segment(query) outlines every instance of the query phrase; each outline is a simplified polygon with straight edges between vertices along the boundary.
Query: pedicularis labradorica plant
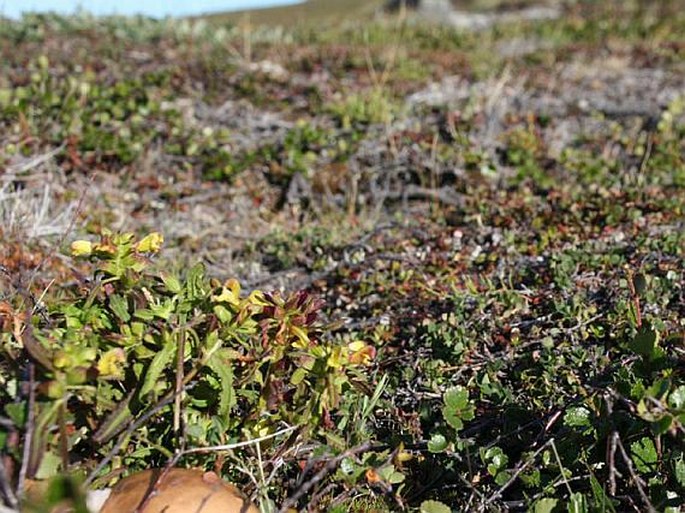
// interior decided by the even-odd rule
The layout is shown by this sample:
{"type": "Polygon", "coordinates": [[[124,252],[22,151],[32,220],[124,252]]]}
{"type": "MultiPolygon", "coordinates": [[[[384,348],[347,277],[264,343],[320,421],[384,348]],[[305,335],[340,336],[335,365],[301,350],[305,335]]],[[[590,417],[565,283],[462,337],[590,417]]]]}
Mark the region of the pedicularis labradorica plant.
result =
{"type": "MultiPolygon", "coordinates": [[[[28,477],[48,477],[66,469],[90,471],[103,461],[112,461],[99,469],[105,471],[124,465],[132,470],[166,462],[180,448],[225,444],[263,437],[288,426],[300,426],[300,437],[314,437],[332,426],[330,415],[351,383],[351,374],[363,379],[363,368],[373,355],[372,348],[360,342],[347,344],[324,341],[316,318],[321,302],[303,291],[287,295],[254,291],[245,295],[236,279],[221,282],[207,278],[202,265],[193,266],[182,279],[168,272],[155,270],[151,262],[162,246],[162,235],[153,233],[138,241],[132,234],[104,233],[98,242],[77,241],[72,244],[72,256],[92,264],[92,275],[64,288],[59,298],[49,302],[46,309],[4,306],[3,317],[2,351],[14,373],[5,384],[11,403],[4,408],[19,433],[31,433],[28,477]],[[30,381],[35,383],[35,394],[25,392],[30,381]],[[34,405],[27,408],[28,396],[34,405]]],[[[18,463],[21,459],[21,443],[5,434],[3,444],[9,444],[18,463]]]]}

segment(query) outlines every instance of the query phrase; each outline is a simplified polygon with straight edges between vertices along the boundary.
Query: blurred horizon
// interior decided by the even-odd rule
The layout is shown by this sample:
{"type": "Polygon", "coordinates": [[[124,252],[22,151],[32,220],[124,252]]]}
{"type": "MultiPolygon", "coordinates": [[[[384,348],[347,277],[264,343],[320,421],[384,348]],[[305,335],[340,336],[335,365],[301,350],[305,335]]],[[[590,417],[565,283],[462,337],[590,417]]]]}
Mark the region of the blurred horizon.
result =
{"type": "Polygon", "coordinates": [[[302,0],[151,0],[147,1],[135,0],[20,0],[0,0],[0,16],[17,19],[25,12],[56,12],[60,14],[73,14],[81,10],[100,16],[107,15],[133,15],[140,14],[153,17],[164,17],[168,16],[177,17],[227,12],[248,9],[255,9],[302,3],[302,0]]]}

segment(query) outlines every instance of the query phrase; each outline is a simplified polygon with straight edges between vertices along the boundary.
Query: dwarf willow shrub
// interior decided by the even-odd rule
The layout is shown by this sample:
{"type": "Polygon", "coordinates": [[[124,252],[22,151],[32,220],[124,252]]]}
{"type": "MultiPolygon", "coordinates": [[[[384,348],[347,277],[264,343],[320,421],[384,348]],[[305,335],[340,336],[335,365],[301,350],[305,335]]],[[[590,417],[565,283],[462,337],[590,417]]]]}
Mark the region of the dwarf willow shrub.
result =
{"type": "MultiPolygon", "coordinates": [[[[132,234],[106,234],[97,242],[79,241],[72,243],[72,254],[91,263],[93,275],[65,288],[60,298],[48,302],[44,315],[27,317],[23,311],[4,308],[2,321],[15,327],[2,333],[2,353],[13,372],[5,380],[5,414],[14,422],[13,432],[23,433],[32,422],[29,476],[48,477],[71,466],[91,471],[105,456],[113,462],[102,470],[112,470],[123,463],[132,469],[162,463],[180,448],[232,443],[273,433],[286,426],[300,426],[300,437],[315,436],[325,427],[331,428],[330,415],[349,386],[349,371],[359,379],[372,351],[360,342],[349,344],[324,342],[316,321],[321,302],[302,291],[287,296],[256,291],[245,294],[236,280],[220,281],[208,279],[201,264],[191,268],[183,279],[152,267],[150,258],[160,250],[163,238],[155,232],[138,241],[132,234]],[[30,371],[37,385],[33,409],[29,413],[28,394],[21,389],[30,371]]],[[[21,459],[22,447],[5,434],[2,441],[17,460],[21,459]]]]}

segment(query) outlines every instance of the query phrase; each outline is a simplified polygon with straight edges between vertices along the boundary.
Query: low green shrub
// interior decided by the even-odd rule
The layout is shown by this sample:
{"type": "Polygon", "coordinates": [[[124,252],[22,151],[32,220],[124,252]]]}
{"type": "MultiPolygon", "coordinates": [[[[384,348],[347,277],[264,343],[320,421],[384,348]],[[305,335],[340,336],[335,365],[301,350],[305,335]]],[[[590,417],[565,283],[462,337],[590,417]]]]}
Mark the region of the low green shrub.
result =
{"type": "MultiPolygon", "coordinates": [[[[132,471],[163,464],[186,453],[182,451],[269,437],[259,449],[265,457],[295,441],[312,440],[333,427],[330,417],[351,385],[350,370],[358,381],[373,352],[364,343],[327,342],[316,319],[322,302],[303,291],[287,295],[257,291],[245,294],[236,280],[221,282],[206,277],[202,264],[191,268],[183,278],[155,269],[153,258],[162,246],[162,236],[155,232],[139,240],[131,234],[104,233],[98,242],[77,241],[72,244],[72,255],[92,265],[92,274],[65,286],[40,309],[5,301],[0,309],[3,326],[1,351],[4,362],[2,393],[3,413],[14,426],[0,433],[1,441],[18,465],[27,454],[27,477],[48,478],[69,470],[90,474],[89,481],[122,468],[132,471]],[[296,429],[299,436],[275,444],[273,434],[296,429]]],[[[210,464],[206,454],[200,464],[210,464]]]]}

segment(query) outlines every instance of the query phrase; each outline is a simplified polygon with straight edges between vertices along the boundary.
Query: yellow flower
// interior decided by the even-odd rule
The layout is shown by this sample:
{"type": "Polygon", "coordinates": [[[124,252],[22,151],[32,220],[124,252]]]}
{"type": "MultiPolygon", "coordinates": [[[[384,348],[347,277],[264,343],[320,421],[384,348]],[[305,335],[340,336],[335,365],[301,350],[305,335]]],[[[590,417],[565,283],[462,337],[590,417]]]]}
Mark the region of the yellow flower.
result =
{"type": "Polygon", "coordinates": [[[162,235],[157,232],[152,232],[145,237],[137,243],[136,248],[137,251],[143,253],[149,252],[156,253],[160,250],[164,240],[162,235]]]}
{"type": "Polygon", "coordinates": [[[222,291],[219,295],[213,295],[212,300],[216,302],[223,302],[228,303],[234,306],[238,306],[240,302],[240,293],[241,289],[240,285],[238,281],[232,278],[228,280],[223,284],[222,291]]]}
{"type": "Polygon", "coordinates": [[[93,245],[90,241],[82,240],[78,240],[71,243],[71,252],[72,256],[78,257],[83,256],[88,256],[92,254],[93,249],[93,245]]]}
{"type": "Polygon", "coordinates": [[[350,364],[355,364],[368,365],[376,357],[376,349],[362,341],[355,341],[347,345],[350,352],[349,359],[350,364]]]}
{"type": "Polygon", "coordinates": [[[123,369],[121,364],[125,363],[126,357],[124,350],[120,348],[115,348],[104,353],[97,364],[97,368],[100,376],[115,378],[123,377],[123,369]]]}

